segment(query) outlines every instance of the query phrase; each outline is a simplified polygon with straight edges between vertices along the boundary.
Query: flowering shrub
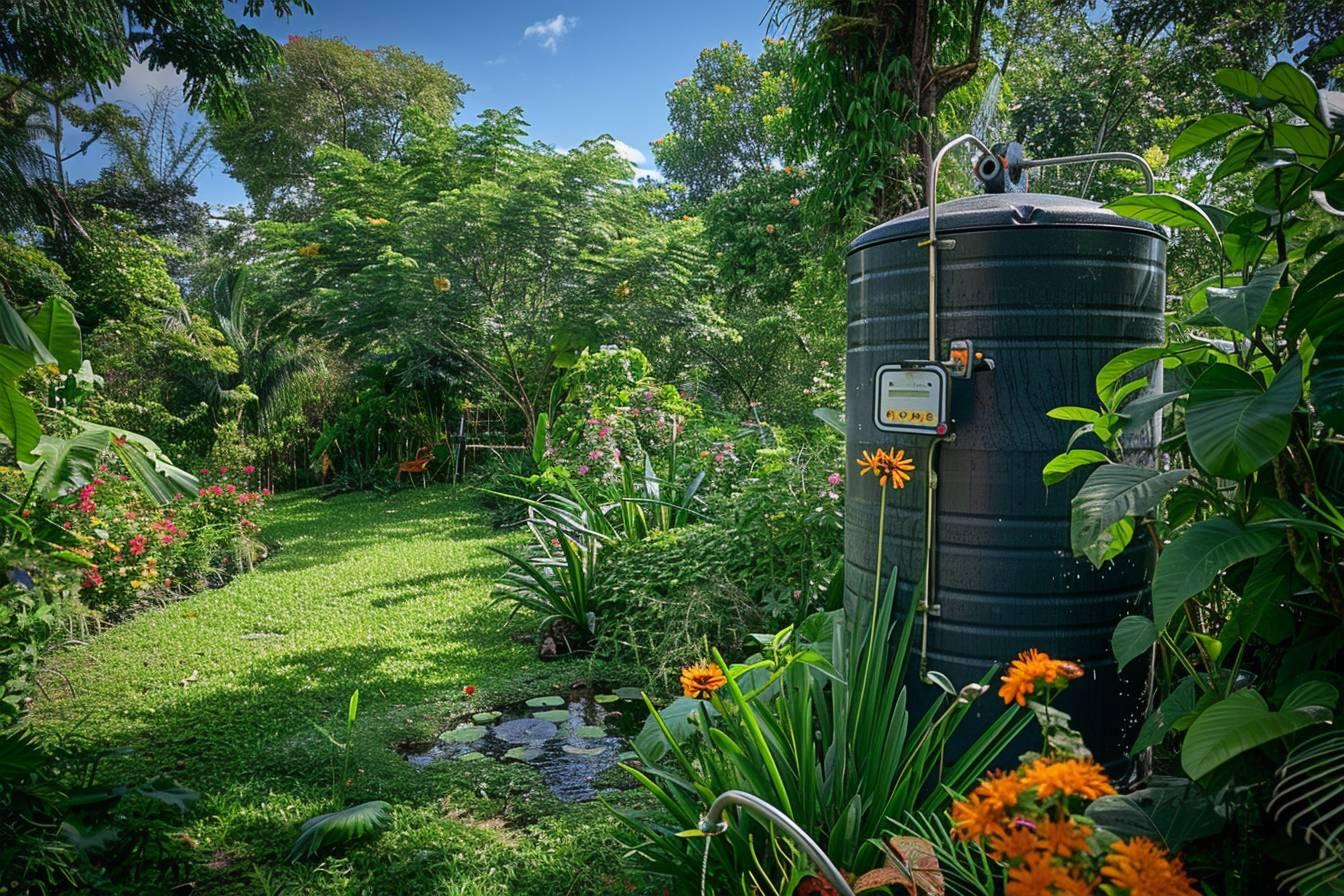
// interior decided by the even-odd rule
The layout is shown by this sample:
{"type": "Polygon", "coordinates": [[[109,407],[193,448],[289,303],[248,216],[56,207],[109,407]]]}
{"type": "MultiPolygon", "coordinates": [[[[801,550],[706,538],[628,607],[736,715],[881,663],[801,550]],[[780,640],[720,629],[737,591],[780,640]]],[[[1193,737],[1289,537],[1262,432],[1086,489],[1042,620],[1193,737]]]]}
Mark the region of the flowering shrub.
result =
{"type": "Polygon", "coordinates": [[[253,488],[254,469],[248,465],[232,474],[229,467],[200,471],[201,487],[195,496],[180,495],[168,506],[159,506],[134,487],[127,476],[103,464],[95,478],[52,503],[49,516],[79,543],[74,550],[91,563],[82,573],[80,598],[89,608],[101,609],[126,607],[156,591],[190,590],[200,586],[212,574],[249,568],[262,553],[259,528],[252,520],[270,490],[253,488]]]}
{"type": "MultiPolygon", "coordinates": [[[[1100,892],[1112,896],[1193,896],[1197,893],[1179,858],[1168,856],[1164,848],[1141,835],[1124,840],[1106,831],[1083,814],[1091,802],[1115,792],[1103,769],[1078,745],[1071,750],[1059,744],[1081,744],[1076,738],[1065,741],[1048,729],[1045,753],[1024,755],[1022,764],[1012,772],[992,772],[952,808],[953,837],[981,848],[1003,873],[1003,896],[1067,896],[1100,892]]],[[[1004,674],[999,694],[1007,705],[1028,705],[1053,727],[1060,727],[1060,712],[1044,707],[1031,697],[1050,697],[1083,673],[1080,666],[1031,650],[1020,655],[1004,674]]]]}

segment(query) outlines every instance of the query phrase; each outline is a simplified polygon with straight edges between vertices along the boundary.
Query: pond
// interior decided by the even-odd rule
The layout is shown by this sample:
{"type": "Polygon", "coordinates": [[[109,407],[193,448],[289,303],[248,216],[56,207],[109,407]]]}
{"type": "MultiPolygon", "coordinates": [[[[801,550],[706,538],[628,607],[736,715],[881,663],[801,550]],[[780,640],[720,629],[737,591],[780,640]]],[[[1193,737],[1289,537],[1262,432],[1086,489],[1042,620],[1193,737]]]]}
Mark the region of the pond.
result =
{"type": "Polygon", "coordinates": [[[408,761],[419,768],[440,762],[468,763],[491,761],[524,763],[538,769],[546,786],[563,802],[592,801],[604,788],[599,779],[619,762],[634,757],[626,751],[629,741],[640,730],[649,711],[635,688],[620,688],[610,691],[585,685],[561,694],[548,694],[470,715],[443,731],[431,745],[418,744],[402,749],[408,761]]]}

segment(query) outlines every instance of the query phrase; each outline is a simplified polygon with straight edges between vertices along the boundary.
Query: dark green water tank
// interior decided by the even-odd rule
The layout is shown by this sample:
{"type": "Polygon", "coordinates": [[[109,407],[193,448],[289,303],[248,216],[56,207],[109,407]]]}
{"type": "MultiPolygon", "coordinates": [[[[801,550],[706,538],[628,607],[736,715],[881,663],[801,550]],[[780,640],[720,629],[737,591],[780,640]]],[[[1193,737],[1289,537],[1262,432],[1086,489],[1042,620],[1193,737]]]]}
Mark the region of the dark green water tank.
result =
{"type": "MultiPolygon", "coordinates": [[[[939,250],[938,331],[942,358],[949,339],[971,339],[996,368],[950,384],[954,440],[938,448],[936,603],[940,610],[929,617],[927,663],[960,687],[1031,646],[1085,665],[1087,672],[1059,701],[1098,758],[1119,772],[1142,717],[1147,669],[1138,661],[1120,676],[1109,644],[1116,621],[1146,605],[1156,552],[1145,532],[1100,571],[1070,551],[1070,501],[1086,474],[1048,489],[1042,484],[1041,467],[1063,448],[1075,424],[1048,419],[1045,412],[1060,405],[1095,407],[1094,376],[1104,363],[1125,350],[1162,343],[1166,237],[1150,224],[1123,218],[1085,199],[1030,193],[975,196],[938,205],[938,237],[955,240],[955,247],[939,250]]],[[[883,577],[897,570],[899,612],[910,612],[923,562],[927,437],[880,432],[874,424],[875,372],[883,364],[927,358],[928,300],[927,211],[921,210],[871,229],[851,243],[848,266],[846,577],[847,604],[872,599],[880,489],[871,477],[857,477],[855,460],[864,449],[902,447],[919,465],[912,483],[888,498],[883,577]]],[[[952,747],[953,756],[1000,712],[1003,704],[993,692],[980,699],[952,747]]],[[[1127,438],[1127,461],[1151,463],[1160,437],[1156,422],[1127,438]]],[[[908,663],[912,701],[918,710],[939,693],[920,679],[918,655],[908,663]]],[[[1005,767],[1040,742],[1034,727],[999,760],[1005,767]]]]}

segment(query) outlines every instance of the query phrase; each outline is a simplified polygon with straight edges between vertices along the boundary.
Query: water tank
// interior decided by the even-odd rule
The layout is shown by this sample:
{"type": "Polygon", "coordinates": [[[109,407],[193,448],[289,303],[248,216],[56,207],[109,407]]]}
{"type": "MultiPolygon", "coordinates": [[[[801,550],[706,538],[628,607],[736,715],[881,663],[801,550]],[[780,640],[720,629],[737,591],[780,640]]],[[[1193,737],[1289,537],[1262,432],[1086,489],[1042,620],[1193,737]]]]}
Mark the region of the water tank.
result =
{"type": "MultiPolygon", "coordinates": [[[[1166,237],[1154,226],[1122,217],[1087,200],[1046,194],[999,194],[956,200],[938,205],[938,237],[956,242],[938,252],[938,332],[943,359],[950,339],[970,339],[995,369],[951,381],[950,410],[954,439],[937,448],[935,612],[928,617],[927,664],[960,687],[1031,646],[1085,665],[1087,672],[1056,705],[1070,713],[1095,755],[1118,773],[1142,718],[1147,669],[1138,661],[1120,675],[1109,645],[1115,623],[1147,605],[1156,549],[1143,531],[1120,556],[1099,569],[1070,550],[1070,502],[1086,473],[1047,489],[1040,470],[1063,447],[1076,424],[1046,418],[1047,410],[1064,405],[1095,407],[1094,376],[1104,363],[1125,350],[1162,344],[1166,237]]],[[[927,211],[921,210],[870,229],[852,243],[848,257],[847,438],[849,481],[846,500],[845,588],[848,605],[872,600],[880,488],[869,476],[857,478],[855,460],[866,449],[902,447],[920,467],[906,489],[889,494],[882,577],[896,570],[899,612],[910,612],[923,566],[928,437],[878,431],[874,418],[876,373],[881,366],[928,356],[928,288],[927,211]]],[[[980,699],[950,749],[953,756],[1002,711],[1003,703],[993,692],[980,699]]],[[[1127,461],[1152,461],[1158,438],[1155,422],[1127,437],[1127,461]]],[[[907,664],[912,702],[917,712],[938,694],[934,687],[921,681],[918,655],[907,664]]],[[[998,761],[1012,766],[1020,752],[1041,747],[1034,727],[998,761]]],[[[922,651],[919,624],[913,650],[922,651]]]]}

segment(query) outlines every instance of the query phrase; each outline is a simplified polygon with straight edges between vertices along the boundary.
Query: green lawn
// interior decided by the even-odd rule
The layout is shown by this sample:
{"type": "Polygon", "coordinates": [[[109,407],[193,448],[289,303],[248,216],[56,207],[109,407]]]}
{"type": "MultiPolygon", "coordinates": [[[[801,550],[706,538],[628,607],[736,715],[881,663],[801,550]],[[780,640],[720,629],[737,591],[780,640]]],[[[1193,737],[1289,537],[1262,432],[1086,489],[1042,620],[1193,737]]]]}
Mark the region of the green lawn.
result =
{"type": "Polygon", "coordinates": [[[203,795],[183,828],[197,841],[192,875],[202,893],[588,894],[626,892],[611,823],[600,803],[566,805],[554,799],[531,768],[514,764],[445,762],[418,772],[394,751],[400,741],[430,739],[463,712],[570,686],[579,677],[611,681],[614,671],[577,659],[543,664],[530,646],[511,639],[507,611],[489,606],[490,584],[503,562],[487,549],[509,537],[491,529],[469,491],[432,487],[388,496],[351,495],[325,502],[303,495],[284,498],[264,517],[266,538],[280,548],[267,562],[227,586],[145,613],[55,657],[52,665],[69,679],[70,689],[48,675],[48,696],[35,710],[35,728],[45,736],[77,734],[100,745],[134,747],[133,772],[161,772],[203,795]],[[292,865],[284,859],[303,819],[329,809],[336,750],[314,724],[339,732],[349,694],[362,692],[349,803],[381,798],[393,804],[393,826],[379,839],[317,864],[292,865]]]}

